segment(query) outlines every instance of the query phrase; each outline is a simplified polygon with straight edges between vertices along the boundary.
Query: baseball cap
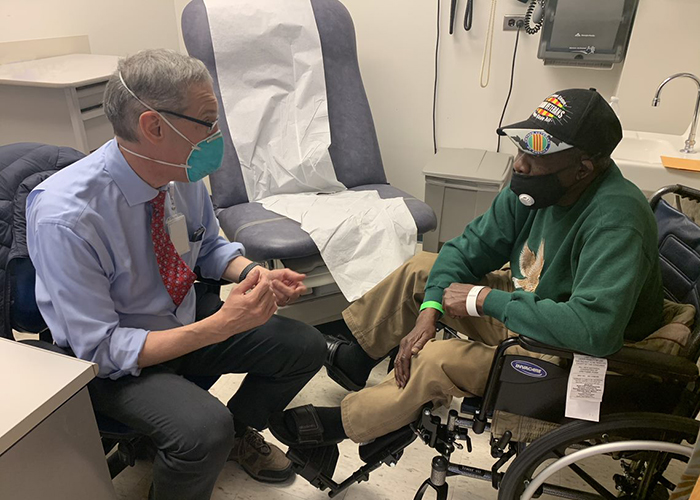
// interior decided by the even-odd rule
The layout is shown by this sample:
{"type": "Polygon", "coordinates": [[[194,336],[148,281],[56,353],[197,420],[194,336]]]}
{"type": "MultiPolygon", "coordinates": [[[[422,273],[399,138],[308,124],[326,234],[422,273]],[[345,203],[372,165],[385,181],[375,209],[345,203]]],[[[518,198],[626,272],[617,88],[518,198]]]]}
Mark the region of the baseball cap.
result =
{"type": "Polygon", "coordinates": [[[529,154],[540,155],[550,154],[576,147],[593,156],[609,156],[622,138],[622,127],[614,111],[595,88],[589,89],[567,89],[556,92],[547,97],[535,110],[529,118],[523,121],[499,128],[496,133],[509,137],[521,151],[529,154]]]}

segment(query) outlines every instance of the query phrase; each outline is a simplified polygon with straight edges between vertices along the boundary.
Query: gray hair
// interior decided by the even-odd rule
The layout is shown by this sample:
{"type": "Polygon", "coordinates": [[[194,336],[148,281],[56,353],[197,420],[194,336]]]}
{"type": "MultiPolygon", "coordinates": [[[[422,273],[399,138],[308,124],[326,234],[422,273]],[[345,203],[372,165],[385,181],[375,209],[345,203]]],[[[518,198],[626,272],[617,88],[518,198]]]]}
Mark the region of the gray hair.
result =
{"type": "Polygon", "coordinates": [[[115,135],[127,141],[138,142],[138,121],[141,114],[147,109],[132,96],[121,82],[119,76],[120,71],[124,81],[134,94],[154,109],[162,109],[182,113],[187,107],[187,91],[193,84],[212,83],[212,78],[205,66],[200,60],[167,49],[154,49],[141,51],[119,61],[117,71],[111,75],[106,87],[103,104],[105,113],[113,127],[115,135]]]}

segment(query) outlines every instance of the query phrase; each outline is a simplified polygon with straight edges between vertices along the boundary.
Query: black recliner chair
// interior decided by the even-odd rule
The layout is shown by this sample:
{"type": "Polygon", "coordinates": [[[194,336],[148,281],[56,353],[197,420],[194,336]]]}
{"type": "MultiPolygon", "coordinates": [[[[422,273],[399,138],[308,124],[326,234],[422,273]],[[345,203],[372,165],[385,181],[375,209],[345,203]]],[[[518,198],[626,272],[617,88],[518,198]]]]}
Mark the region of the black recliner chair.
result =
{"type": "MultiPolygon", "coordinates": [[[[0,337],[14,339],[13,331],[38,335],[38,339],[27,339],[22,342],[66,355],[73,354],[53,344],[53,339],[37,307],[35,296],[36,272],[27,252],[25,210],[27,197],[31,190],[51,175],[86,155],[72,148],[32,143],[18,143],[0,147],[0,337]]],[[[112,479],[128,466],[133,466],[137,457],[149,445],[145,437],[129,427],[103,414],[95,413],[96,419],[112,479]]],[[[203,280],[194,284],[198,293],[219,293],[221,283],[203,280]]],[[[218,377],[198,377],[190,379],[206,391],[215,383],[218,377]]]]}

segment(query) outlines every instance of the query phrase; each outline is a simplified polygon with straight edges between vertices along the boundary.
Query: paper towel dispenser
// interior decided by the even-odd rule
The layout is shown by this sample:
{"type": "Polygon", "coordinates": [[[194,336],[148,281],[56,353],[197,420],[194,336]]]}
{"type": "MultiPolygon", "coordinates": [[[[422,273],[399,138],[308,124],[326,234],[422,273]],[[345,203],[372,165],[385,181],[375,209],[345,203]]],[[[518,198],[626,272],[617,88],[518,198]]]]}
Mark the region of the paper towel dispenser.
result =
{"type": "Polygon", "coordinates": [[[544,20],[538,53],[538,57],[544,60],[545,65],[556,65],[603,68],[612,68],[613,64],[623,61],[629,42],[632,26],[639,0],[547,0],[544,20]]]}

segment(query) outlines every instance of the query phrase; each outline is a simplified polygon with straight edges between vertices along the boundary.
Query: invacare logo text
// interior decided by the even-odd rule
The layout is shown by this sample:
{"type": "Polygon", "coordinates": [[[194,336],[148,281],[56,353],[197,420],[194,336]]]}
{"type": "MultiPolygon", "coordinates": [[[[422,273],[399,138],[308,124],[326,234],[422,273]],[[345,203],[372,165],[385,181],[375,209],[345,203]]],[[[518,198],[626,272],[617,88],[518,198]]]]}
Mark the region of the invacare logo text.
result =
{"type": "Polygon", "coordinates": [[[512,368],[518,372],[524,375],[535,378],[543,378],[547,376],[547,371],[543,368],[533,363],[526,361],[519,360],[515,360],[511,362],[512,368]]]}

